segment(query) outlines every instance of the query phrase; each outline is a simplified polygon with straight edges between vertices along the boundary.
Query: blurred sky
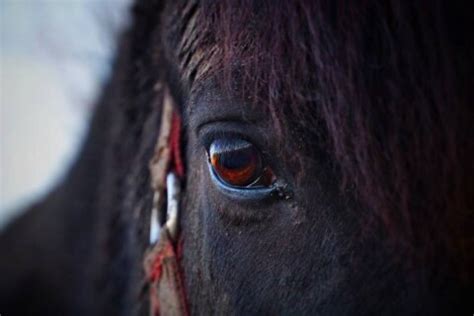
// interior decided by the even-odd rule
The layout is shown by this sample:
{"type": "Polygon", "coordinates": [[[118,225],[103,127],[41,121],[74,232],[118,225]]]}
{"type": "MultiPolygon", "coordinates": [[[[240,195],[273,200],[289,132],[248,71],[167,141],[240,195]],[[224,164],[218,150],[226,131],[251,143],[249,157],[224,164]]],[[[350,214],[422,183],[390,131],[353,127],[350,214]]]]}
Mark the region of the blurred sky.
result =
{"type": "Polygon", "coordinates": [[[0,229],[23,208],[49,191],[59,180],[70,165],[82,142],[89,117],[101,85],[109,74],[116,35],[127,24],[129,0],[0,0],[0,229]]]}

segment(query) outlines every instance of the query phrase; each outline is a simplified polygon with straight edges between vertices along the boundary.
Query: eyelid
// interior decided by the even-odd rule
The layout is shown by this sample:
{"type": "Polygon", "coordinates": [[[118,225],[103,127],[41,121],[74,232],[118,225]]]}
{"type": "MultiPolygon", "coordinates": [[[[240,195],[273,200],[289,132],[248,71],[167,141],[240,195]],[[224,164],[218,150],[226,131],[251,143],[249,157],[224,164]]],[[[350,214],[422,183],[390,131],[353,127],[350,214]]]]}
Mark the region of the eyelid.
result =
{"type": "Polygon", "coordinates": [[[276,187],[273,183],[268,186],[233,186],[223,181],[216,173],[210,161],[209,152],[213,142],[219,139],[237,139],[246,141],[255,146],[260,153],[263,161],[269,162],[266,155],[262,152],[252,139],[244,134],[230,130],[224,131],[221,129],[211,129],[206,131],[200,135],[201,142],[206,150],[206,159],[210,176],[212,181],[220,192],[228,196],[232,199],[254,201],[265,199],[273,196],[272,192],[276,191],[276,187]]]}
{"type": "Polygon", "coordinates": [[[196,130],[196,136],[200,144],[205,150],[206,162],[211,181],[216,189],[221,193],[237,201],[243,201],[248,202],[265,200],[274,198],[288,200],[294,195],[288,183],[283,179],[279,173],[275,172],[277,176],[276,181],[269,186],[245,188],[236,188],[223,183],[214,172],[209,162],[208,156],[210,147],[213,141],[219,138],[238,138],[252,143],[260,151],[262,158],[271,169],[275,171],[279,170],[280,161],[277,156],[273,154],[274,144],[270,142],[265,129],[258,128],[258,124],[247,124],[239,120],[227,120],[223,121],[213,121],[210,123],[202,124],[196,130]]]}

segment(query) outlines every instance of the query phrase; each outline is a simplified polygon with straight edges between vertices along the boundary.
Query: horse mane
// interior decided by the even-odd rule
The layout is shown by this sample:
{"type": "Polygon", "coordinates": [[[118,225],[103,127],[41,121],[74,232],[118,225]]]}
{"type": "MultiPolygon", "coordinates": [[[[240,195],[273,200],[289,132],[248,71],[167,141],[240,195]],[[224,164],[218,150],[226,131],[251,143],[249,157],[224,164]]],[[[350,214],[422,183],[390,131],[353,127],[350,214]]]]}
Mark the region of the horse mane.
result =
{"type": "Polygon", "coordinates": [[[341,177],[341,189],[353,191],[358,201],[369,210],[360,215],[369,223],[366,230],[370,232],[373,223],[381,223],[393,243],[401,249],[400,256],[404,259],[436,260],[443,256],[460,263],[465,272],[472,263],[472,233],[465,219],[472,219],[474,188],[472,116],[473,42],[462,35],[472,22],[466,10],[440,1],[429,2],[367,1],[358,4],[329,1],[292,1],[248,0],[238,1],[203,1],[195,22],[200,32],[194,47],[208,47],[208,57],[212,57],[212,67],[207,66],[199,79],[220,73],[223,90],[234,94],[237,77],[241,99],[267,108],[283,138],[291,139],[293,130],[303,130],[311,135],[308,142],[328,153],[341,177]]]}

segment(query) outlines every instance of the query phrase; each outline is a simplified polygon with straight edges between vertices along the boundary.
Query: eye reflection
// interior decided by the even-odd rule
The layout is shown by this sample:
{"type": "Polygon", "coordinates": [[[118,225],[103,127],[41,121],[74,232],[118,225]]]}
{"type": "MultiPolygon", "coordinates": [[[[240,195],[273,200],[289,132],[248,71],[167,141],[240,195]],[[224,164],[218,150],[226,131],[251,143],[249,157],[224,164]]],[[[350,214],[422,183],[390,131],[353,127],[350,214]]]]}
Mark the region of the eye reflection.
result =
{"type": "Polygon", "coordinates": [[[209,161],[214,172],[223,183],[233,187],[245,187],[245,188],[270,186],[274,179],[273,173],[269,167],[265,165],[260,152],[253,144],[245,140],[237,138],[230,138],[228,139],[218,139],[213,141],[209,149],[209,161]]]}

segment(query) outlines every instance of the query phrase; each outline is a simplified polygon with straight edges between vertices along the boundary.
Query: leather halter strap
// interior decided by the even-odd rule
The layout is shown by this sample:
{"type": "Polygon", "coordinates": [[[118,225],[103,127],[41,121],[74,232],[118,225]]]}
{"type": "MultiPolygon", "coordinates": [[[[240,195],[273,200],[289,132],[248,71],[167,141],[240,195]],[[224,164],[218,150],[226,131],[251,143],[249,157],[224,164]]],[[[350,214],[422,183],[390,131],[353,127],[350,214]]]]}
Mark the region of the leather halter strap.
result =
{"type": "Polygon", "coordinates": [[[153,204],[150,223],[150,246],[144,257],[144,268],[147,280],[150,299],[150,315],[189,315],[184,286],[182,272],[179,262],[180,256],[178,249],[181,243],[179,236],[179,210],[181,183],[181,179],[184,175],[184,169],[181,157],[180,143],[181,127],[181,121],[172,97],[168,89],[165,89],[164,96],[160,130],[154,153],[149,165],[151,176],[151,186],[154,191],[153,204]],[[160,223],[160,218],[166,218],[165,223],[160,223]]]}

